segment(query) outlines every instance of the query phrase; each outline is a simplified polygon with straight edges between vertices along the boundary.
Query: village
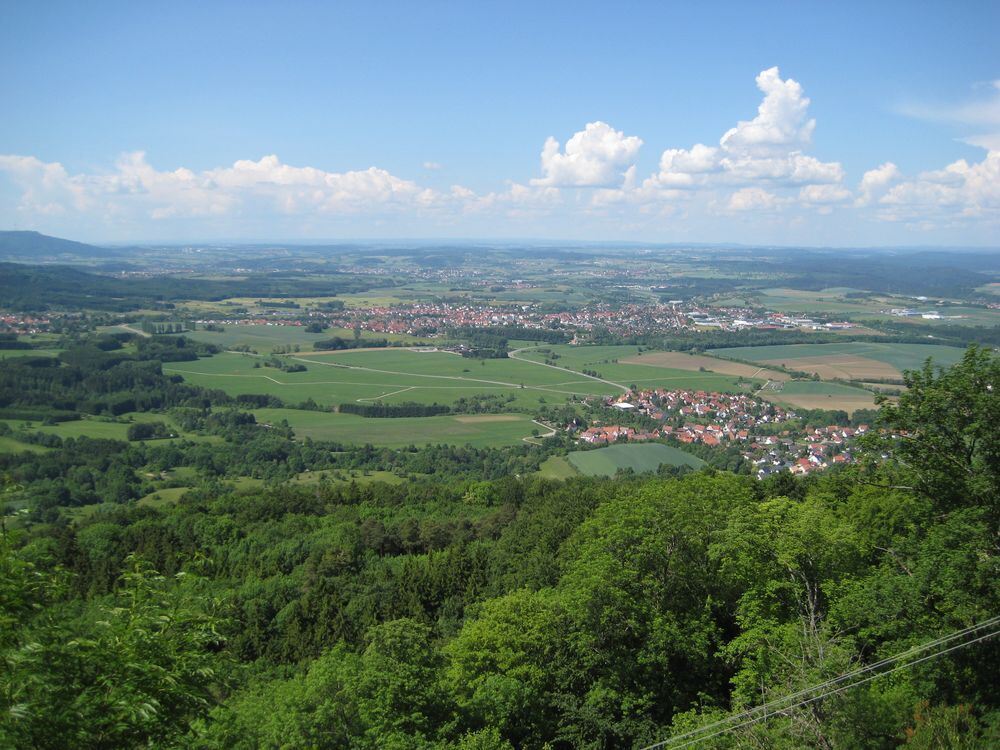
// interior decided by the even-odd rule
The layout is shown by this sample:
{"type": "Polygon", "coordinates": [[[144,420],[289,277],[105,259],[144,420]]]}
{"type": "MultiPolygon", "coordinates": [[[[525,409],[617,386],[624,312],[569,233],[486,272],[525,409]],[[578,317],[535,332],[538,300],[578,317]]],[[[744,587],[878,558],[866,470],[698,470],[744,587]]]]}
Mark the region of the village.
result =
{"type": "Polygon", "coordinates": [[[714,448],[738,447],[741,457],[753,464],[756,477],[761,478],[783,471],[804,475],[854,461],[853,450],[856,439],[868,431],[868,425],[848,426],[833,425],[802,427],[802,420],[796,412],[746,394],[732,394],[685,390],[660,389],[632,391],[619,397],[603,399],[602,405],[626,413],[641,414],[659,423],[655,428],[639,428],[617,424],[594,424],[578,433],[578,441],[592,445],[659,440],[670,440],[685,445],[698,444],[714,448]]]}
{"type": "Polygon", "coordinates": [[[597,304],[555,312],[537,304],[510,305],[440,302],[425,302],[331,310],[267,309],[239,316],[228,315],[224,318],[205,317],[195,322],[204,325],[283,325],[300,326],[316,323],[326,326],[361,330],[372,333],[432,337],[444,335],[448,328],[479,328],[506,327],[563,332],[569,335],[587,334],[599,330],[615,336],[634,336],[667,330],[692,331],[714,329],[726,331],[795,329],[818,330],[845,330],[855,325],[848,322],[825,322],[782,313],[756,311],[746,308],[715,308],[677,301],[663,304],[631,304],[619,305],[597,304]]]}

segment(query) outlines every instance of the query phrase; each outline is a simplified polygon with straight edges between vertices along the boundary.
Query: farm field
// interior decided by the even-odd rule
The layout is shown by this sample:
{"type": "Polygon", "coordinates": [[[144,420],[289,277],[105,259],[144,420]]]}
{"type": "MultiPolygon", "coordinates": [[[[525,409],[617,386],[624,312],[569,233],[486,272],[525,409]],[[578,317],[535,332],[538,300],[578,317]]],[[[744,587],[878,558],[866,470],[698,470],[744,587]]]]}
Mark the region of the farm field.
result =
{"type": "Polygon", "coordinates": [[[444,352],[417,352],[399,348],[294,354],[289,361],[303,364],[308,368],[306,372],[289,373],[273,368],[253,367],[261,358],[237,353],[225,353],[195,361],[164,364],[164,372],[179,374],[193,384],[223,390],[232,395],[249,394],[268,394],[281,398],[287,403],[299,403],[309,398],[323,405],[381,400],[386,403],[410,402],[451,404],[462,397],[484,394],[513,397],[512,407],[536,408],[541,397],[551,403],[562,403],[567,397],[618,392],[614,387],[580,375],[511,359],[475,360],[444,352]]]}
{"type": "Polygon", "coordinates": [[[325,333],[308,333],[302,326],[231,325],[223,327],[223,331],[209,331],[202,329],[183,333],[186,338],[213,344],[223,349],[246,346],[268,355],[274,347],[297,344],[304,350],[311,350],[313,341],[330,338],[333,334],[325,333]]]}
{"type": "Polygon", "coordinates": [[[754,294],[760,305],[777,312],[800,313],[809,313],[854,314],[878,312],[881,306],[879,302],[867,299],[850,299],[844,295],[861,290],[844,287],[832,287],[817,291],[811,291],[782,288],[771,288],[760,290],[754,294]]]}
{"type": "Polygon", "coordinates": [[[860,380],[887,378],[901,378],[903,370],[920,368],[929,356],[940,366],[949,366],[960,360],[965,350],[959,348],[939,345],[861,342],[845,342],[828,344],[800,344],[729,348],[712,350],[713,355],[770,364],[783,365],[791,369],[815,373],[822,378],[860,380]]]}
{"type": "Polygon", "coordinates": [[[537,475],[547,479],[560,480],[568,479],[579,475],[579,473],[569,461],[567,457],[555,455],[548,458],[541,464],[537,475]]]}
{"type": "Polygon", "coordinates": [[[631,364],[678,370],[697,371],[701,368],[714,373],[749,378],[777,380],[787,380],[791,377],[783,372],[726,360],[722,358],[691,354],[684,352],[648,352],[643,354],[621,360],[621,364],[631,364]]]}
{"type": "Polygon", "coordinates": [[[275,423],[286,419],[299,439],[307,438],[351,444],[370,444],[393,448],[430,444],[471,445],[475,447],[493,447],[518,444],[535,429],[540,429],[527,415],[518,414],[465,415],[406,418],[364,418],[356,415],[288,409],[258,409],[254,411],[259,423],[275,423]]]}
{"type": "MultiPolygon", "coordinates": [[[[937,306],[919,302],[914,304],[893,304],[894,307],[909,307],[921,311],[930,311],[939,313],[942,317],[938,319],[927,319],[920,317],[890,317],[894,322],[904,325],[914,324],[936,326],[960,325],[965,326],[995,326],[1000,325],[1000,310],[971,306],[957,305],[937,306]]],[[[888,319],[890,316],[867,316],[888,319]]],[[[863,321],[865,316],[858,316],[858,321],[863,321]]]]}
{"type": "MultiPolygon", "coordinates": [[[[667,352],[651,352],[641,353],[637,346],[597,346],[542,345],[517,351],[516,356],[522,359],[542,363],[549,354],[541,350],[548,350],[558,355],[555,366],[579,372],[586,369],[598,372],[602,378],[625,389],[634,384],[640,388],[697,389],[720,391],[731,391],[746,390],[737,384],[737,376],[713,372],[698,372],[696,367],[692,370],[659,365],[635,364],[627,361],[637,357],[650,357],[660,354],[676,354],[667,352]]],[[[767,378],[759,377],[760,383],[767,378]]]]}
{"type": "Polygon", "coordinates": [[[794,408],[813,409],[844,410],[850,414],[859,409],[875,409],[874,394],[864,390],[840,384],[814,381],[790,381],[783,384],[780,390],[763,390],[758,395],[767,400],[794,408]]]}
{"type": "Polygon", "coordinates": [[[588,451],[576,451],[569,454],[567,458],[569,463],[582,474],[589,476],[612,476],[620,469],[630,468],[639,473],[654,471],[662,464],[668,464],[672,466],[689,466],[697,469],[705,464],[701,459],[671,446],[657,443],[615,445],[588,451]]]}
{"type": "MultiPolygon", "coordinates": [[[[224,350],[240,347],[249,347],[261,354],[269,354],[274,347],[298,345],[303,352],[313,351],[315,342],[337,337],[349,340],[354,339],[354,330],[332,327],[320,333],[309,333],[303,326],[259,325],[223,325],[224,331],[211,331],[200,329],[183,333],[185,337],[204,342],[214,344],[224,350]]],[[[420,339],[407,335],[361,331],[361,340],[381,340],[409,344],[418,344],[425,343],[420,339]]]]}
{"type": "MultiPolygon", "coordinates": [[[[368,331],[361,331],[361,340],[385,340],[390,342],[408,345],[427,345],[433,343],[429,340],[405,334],[391,333],[379,333],[368,331]]],[[[328,339],[334,337],[338,337],[349,340],[354,338],[354,333],[353,329],[330,327],[324,331],[321,335],[323,339],[328,339]]]]}
{"type": "Polygon", "coordinates": [[[454,294],[449,294],[444,287],[419,288],[416,284],[399,287],[375,288],[363,292],[338,294],[336,299],[344,302],[347,308],[359,308],[375,306],[389,306],[439,298],[443,296],[458,296],[454,294]]]}

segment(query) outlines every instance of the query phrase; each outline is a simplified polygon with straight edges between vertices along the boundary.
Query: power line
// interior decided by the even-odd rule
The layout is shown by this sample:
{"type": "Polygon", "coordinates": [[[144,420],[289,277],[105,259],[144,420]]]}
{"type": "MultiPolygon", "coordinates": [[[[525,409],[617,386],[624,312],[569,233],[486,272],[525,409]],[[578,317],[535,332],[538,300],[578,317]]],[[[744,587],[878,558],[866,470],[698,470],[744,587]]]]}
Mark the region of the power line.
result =
{"type": "Polygon", "coordinates": [[[844,691],[901,669],[909,667],[1000,634],[1000,628],[987,634],[864,678],[831,690],[827,689],[936,647],[942,646],[987,628],[1000,624],[1000,616],[995,616],[974,625],[918,645],[898,654],[837,677],[721,720],[645,747],[641,750],[655,750],[666,747],[677,748],[686,747],[726,732],[764,720],[772,716],[844,691]],[[806,698],[810,694],[824,690],[821,694],[806,698]],[[718,731],[705,735],[707,731],[718,728],[718,731]],[[685,740],[691,740],[680,744],[676,744],[685,740]]]}
{"type": "Polygon", "coordinates": [[[966,628],[936,638],[928,642],[914,646],[901,653],[866,666],[862,668],[774,700],[768,703],[716,722],[644,748],[643,750],[652,750],[713,728],[739,720],[743,716],[770,710],[781,704],[801,697],[887,665],[896,661],[946,643],[987,627],[1000,623],[1000,616],[996,616],[966,628]]]}
{"type": "Polygon", "coordinates": [[[773,714],[758,716],[733,726],[723,728],[711,734],[695,738],[679,745],[670,746],[677,749],[691,746],[723,733],[755,724],[773,716],[845,691],[896,671],[911,667],[924,661],[936,658],[950,652],[979,642],[1000,634],[1000,629],[967,642],[961,643],[939,652],[932,653],[914,661],[901,664],[889,670],[872,675],[852,683],[845,685],[778,710],[773,714]]]}

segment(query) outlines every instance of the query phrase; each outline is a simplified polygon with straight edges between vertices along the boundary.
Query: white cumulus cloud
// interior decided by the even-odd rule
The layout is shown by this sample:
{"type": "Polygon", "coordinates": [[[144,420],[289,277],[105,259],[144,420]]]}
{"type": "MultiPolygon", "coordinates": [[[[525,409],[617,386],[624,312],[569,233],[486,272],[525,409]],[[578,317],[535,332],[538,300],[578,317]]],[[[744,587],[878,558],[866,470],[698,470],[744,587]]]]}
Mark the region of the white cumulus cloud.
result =
{"type": "Polygon", "coordinates": [[[901,174],[897,166],[891,162],[886,162],[876,168],[865,172],[858,187],[859,193],[856,204],[860,206],[867,205],[883,195],[888,189],[891,184],[900,179],[901,174]]]}
{"type": "Polygon", "coordinates": [[[768,211],[779,208],[786,201],[774,194],[758,187],[748,187],[735,191],[729,198],[727,206],[730,211],[749,211],[753,210],[768,211]]]}
{"type": "Polygon", "coordinates": [[[629,168],[635,160],[643,142],[638,136],[628,136],[604,122],[597,121],[588,124],[569,139],[561,152],[559,142],[552,136],[546,140],[541,155],[542,177],[531,180],[532,185],[556,187],[612,187],[621,185],[629,168]]]}
{"type": "Polygon", "coordinates": [[[809,99],[805,97],[801,85],[793,79],[782,79],[778,67],[763,70],[756,78],[757,86],[764,95],[754,119],[741,121],[721,136],[717,148],[699,143],[688,149],[668,149],[662,153],[659,171],[645,182],[646,189],[707,189],[722,185],[747,186],[763,185],[782,186],[840,183],[844,178],[844,170],[838,162],[823,162],[802,152],[810,144],[816,121],[808,116],[809,99]]]}
{"type": "Polygon", "coordinates": [[[804,96],[802,86],[793,79],[782,80],[777,66],[760,72],[756,79],[757,86],[765,96],[758,108],[758,114],[753,120],[740,122],[722,137],[720,144],[728,152],[758,152],[770,150],[783,151],[790,148],[806,146],[810,143],[815,126],[815,120],[808,118],[809,99],[804,96]]]}
{"type": "Polygon", "coordinates": [[[1000,151],[988,151],[983,161],[970,164],[964,159],[957,160],[942,169],[922,173],[914,179],[899,181],[878,199],[879,215],[884,220],[919,222],[921,226],[941,225],[969,219],[982,220],[992,223],[1000,222],[1000,151]]]}
{"type": "Polygon", "coordinates": [[[160,219],[222,216],[260,207],[283,214],[314,213],[341,213],[430,208],[455,199],[458,194],[443,195],[375,167],[357,171],[329,172],[313,167],[299,167],[283,164],[277,156],[269,155],[257,160],[238,160],[231,166],[197,172],[184,168],[161,172],[150,164],[142,151],[122,155],[111,172],[72,175],[60,163],[45,163],[33,157],[0,155],[0,169],[22,190],[20,208],[29,211],[97,211],[106,216],[160,219]]]}

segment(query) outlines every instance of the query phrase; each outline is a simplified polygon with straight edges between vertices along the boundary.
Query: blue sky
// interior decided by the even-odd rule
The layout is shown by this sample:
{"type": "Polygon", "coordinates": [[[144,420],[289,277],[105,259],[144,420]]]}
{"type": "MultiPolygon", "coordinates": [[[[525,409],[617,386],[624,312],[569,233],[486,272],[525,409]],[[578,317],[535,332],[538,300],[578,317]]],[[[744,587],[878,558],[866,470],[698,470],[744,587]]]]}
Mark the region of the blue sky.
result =
{"type": "Polygon", "coordinates": [[[837,244],[997,244],[1000,211],[1000,3],[514,3],[46,3],[3,2],[0,30],[0,227],[33,229],[94,241],[402,237],[516,237],[837,244]]]}

